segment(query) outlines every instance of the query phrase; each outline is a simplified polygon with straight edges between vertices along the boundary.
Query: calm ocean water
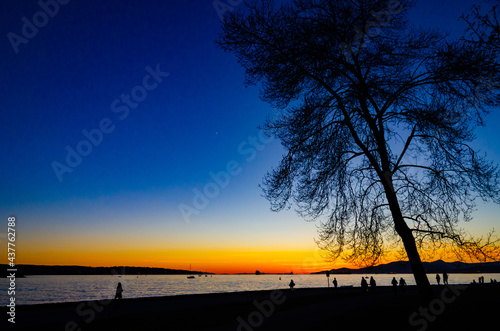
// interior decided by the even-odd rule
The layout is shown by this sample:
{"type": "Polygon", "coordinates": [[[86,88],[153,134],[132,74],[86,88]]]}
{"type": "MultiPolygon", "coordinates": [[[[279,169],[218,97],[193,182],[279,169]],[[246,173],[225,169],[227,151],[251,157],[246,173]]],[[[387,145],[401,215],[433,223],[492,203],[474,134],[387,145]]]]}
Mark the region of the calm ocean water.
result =
{"type": "MultiPolygon", "coordinates": [[[[274,275],[210,275],[189,279],[184,275],[147,275],[135,276],[131,275],[113,276],[32,276],[16,279],[16,304],[31,304],[61,302],[69,302],[85,300],[97,300],[113,298],[118,281],[122,283],[124,291],[123,298],[132,298],[189,294],[218,293],[257,290],[268,290],[288,288],[289,281],[293,279],[297,288],[327,287],[327,277],[323,275],[274,275]]],[[[389,285],[393,277],[405,279],[408,285],[415,285],[412,274],[368,274],[366,275],[331,275],[330,283],[336,276],[339,286],[353,286],[358,287],[362,276],[374,276],[378,286],[389,285]]],[[[450,274],[449,284],[469,284],[473,279],[477,280],[479,276],[484,276],[486,283],[493,279],[500,281],[500,274],[450,274]]],[[[6,304],[9,299],[7,288],[9,287],[7,279],[1,279],[0,304],[6,304]]],[[[435,275],[428,275],[431,283],[435,284],[435,275]]]]}

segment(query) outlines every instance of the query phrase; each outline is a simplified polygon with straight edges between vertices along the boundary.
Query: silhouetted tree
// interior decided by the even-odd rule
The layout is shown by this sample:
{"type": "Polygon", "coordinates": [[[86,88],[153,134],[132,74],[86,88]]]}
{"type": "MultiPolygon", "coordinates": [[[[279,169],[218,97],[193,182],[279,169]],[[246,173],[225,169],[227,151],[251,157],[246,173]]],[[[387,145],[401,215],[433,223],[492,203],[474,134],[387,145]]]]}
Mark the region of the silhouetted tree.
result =
{"type": "Polygon", "coordinates": [[[459,221],[469,220],[477,198],[499,202],[499,185],[497,168],[471,147],[474,127],[484,124],[484,115],[494,107],[499,95],[498,85],[485,85],[485,77],[499,83],[499,66],[496,52],[465,39],[451,40],[438,31],[425,31],[409,24],[406,14],[415,1],[373,0],[294,0],[278,6],[271,1],[250,1],[245,9],[226,14],[223,23],[223,30],[217,42],[223,50],[233,52],[246,71],[246,84],[260,84],[262,99],[282,111],[279,116],[266,122],[267,133],[280,139],[286,152],[277,168],[264,178],[264,192],[275,212],[295,203],[301,216],[311,220],[322,218],[318,243],[335,257],[364,265],[375,264],[392,242],[403,246],[422,297],[426,301],[433,295],[418,250],[430,246],[453,244],[478,256],[488,256],[488,242],[469,239],[458,226],[459,221]]]}
{"type": "Polygon", "coordinates": [[[477,45],[481,47],[486,47],[498,52],[500,49],[500,4],[500,0],[489,0],[489,3],[494,4],[491,8],[485,8],[477,5],[473,7],[471,13],[462,16],[462,18],[468,25],[467,33],[463,38],[464,41],[477,45]]]}

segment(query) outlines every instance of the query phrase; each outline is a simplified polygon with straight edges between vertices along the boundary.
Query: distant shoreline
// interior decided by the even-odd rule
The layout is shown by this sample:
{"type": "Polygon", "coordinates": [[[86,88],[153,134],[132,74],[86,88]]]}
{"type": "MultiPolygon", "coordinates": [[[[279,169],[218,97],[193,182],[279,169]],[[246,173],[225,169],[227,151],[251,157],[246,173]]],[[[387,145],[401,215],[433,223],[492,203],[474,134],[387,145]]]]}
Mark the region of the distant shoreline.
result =
{"type": "MultiPolygon", "coordinates": [[[[53,265],[29,265],[17,264],[17,277],[21,276],[46,275],[125,275],[202,275],[204,274],[213,275],[213,273],[207,273],[199,271],[194,271],[175,269],[161,268],[139,267],[122,266],[104,267],[73,266],[53,265]]],[[[8,265],[0,265],[0,266],[5,273],[8,268],[8,265]]]]}
{"type": "MultiPolygon", "coordinates": [[[[36,275],[205,275],[216,275],[216,273],[176,269],[149,267],[116,266],[110,267],[96,267],[72,265],[41,265],[17,264],[17,277],[36,275]]],[[[464,274],[487,273],[500,273],[500,262],[473,263],[455,262],[447,262],[440,260],[432,262],[424,262],[424,268],[428,274],[435,273],[464,274]]],[[[302,274],[325,274],[328,272],[333,275],[352,274],[405,274],[412,273],[410,265],[408,261],[397,261],[370,267],[356,269],[346,268],[334,269],[302,274]]],[[[217,275],[255,275],[255,273],[217,273],[217,275]]],[[[273,273],[259,272],[259,275],[290,275],[293,273],[273,273]]],[[[7,264],[1,264],[0,266],[3,273],[9,268],[7,264]]]]}
{"type": "MultiPolygon", "coordinates": [[[[500,273],[500,262],[471,263],[461,262],[446,262],[441,260],[437,260],[432,262],[423,262],[424,268],[427,274],[437,273],[462,274],[489,273],[500,273]]],[[[410,263],[407,261],[396,261],[385,264],[382,264],[375,266],[356,269],[346,268],[334,269],[315,272],[312,274],[326,274],[327,272],[331,274],[389,274],[412,273],[410,263]]]]}

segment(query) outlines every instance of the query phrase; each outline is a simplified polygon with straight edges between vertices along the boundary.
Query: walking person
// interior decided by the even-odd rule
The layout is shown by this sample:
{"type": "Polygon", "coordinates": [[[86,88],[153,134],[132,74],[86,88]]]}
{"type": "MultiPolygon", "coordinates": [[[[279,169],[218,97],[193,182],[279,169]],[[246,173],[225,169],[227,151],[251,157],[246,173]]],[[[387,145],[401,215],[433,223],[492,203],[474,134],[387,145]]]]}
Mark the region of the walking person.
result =
{"type": "Polygon", "coordinates": [[[370,278],[370,286],[371,292],[375,293],[376,291],[376,282],[373,277],[372,275],[370,278]]]}
{"type": "Polygon", "coordinates": [[[391,282],[391,283],[393,286],[394,294],[397,295],[398,286],[398,282],[394,276],[391,282]]]}
{"type": "Polygon", "coordinates": [[[294,281],[292,280],[294,279],[292,279],[289,284],[290,288],[290,290],[294,290],[293,289],[295,285],[294,281]]]}
{"type": "Polygon", "coordinates": [[[440,280],[441,278],[439,274],[436,274],[436,280],[438,284],[439,286],[440,284],[440,280]]]}
{"type": "Polygon", "coordinates": [[[448,275],[445,271],[443,274],[443,283],[444,285],[448,285],[448,275]]]}
{"type": "Polygon", "coordinates": [[[362,293],[365,294],[367,293],[368,289],[368,284],[364,277],[362,277],[361,284],[362,293]]]}
{"type": "Polygon", "coordinates": [[[338,283],[335,277],[334,278],[332,282],[334,286],[335,290],[337,288],[338,284],[338,283]]]}
{"type": "Polygon", "coordinates": [[[406,282],[403,277],[401,277],[399,283],[399,285],[401,288],[402,293],[406,292],[405,291],[406,282]]]}
{"type": "Polygon", "coordinates": [[[122,299],[122,295],[123,289],[121,282],[119,282],[117,286],[116,292],[115,295],[115,299],[122,299]]]}

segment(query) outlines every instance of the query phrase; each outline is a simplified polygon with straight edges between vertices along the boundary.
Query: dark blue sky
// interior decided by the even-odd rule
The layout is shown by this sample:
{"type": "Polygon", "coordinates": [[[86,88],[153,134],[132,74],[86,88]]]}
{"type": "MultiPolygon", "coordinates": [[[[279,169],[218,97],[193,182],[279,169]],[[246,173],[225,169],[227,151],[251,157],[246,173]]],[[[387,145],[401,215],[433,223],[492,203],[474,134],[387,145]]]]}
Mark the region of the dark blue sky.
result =
{"type": "MultiPolygon", "coordinates": [[[[303,247],[314,249],[315,227],[290,213],[272,214],[258,187],[263,175],[279,162],[282,151],[277,141],[261,143],[257,127],[274,111],[258,98],[258,88],[243,86],[244,73],[233,55],[222,52],[214,43],[220,28],[220,18],[211,0],[194,0],[134,1],[130,0],[72,1],[60,6],[53,17],[40,13],[42,9],[37,1],[0,1],[0,99],[2,106],[0,113],[0,216],[17,215],[22,236],[42,251],[55,242],[66,248],[64,240],[100,241],[94,237],[107,235],[125,240],[116,244],[121,247],[144,244],[135,237],[137,223],[147,224],[141,238],[158,236],[158,242],[169,242],[173,247],[216,246],[222,242],[231,247],[303,247]],[[184,221],[179,208],[183,204],[193,206],[197,193],[216,181],[212,175],[228,170],[229,166],[235,173],[222,184],[208,201],[198,200],[200,207],[191,224],[184,221]],[[55,173],[53,164],[67,166],[68,149],[79,149],[87,155],[73,161],[70,172],[55,173]],[[102,125],[109,132],[92,136],[100,142],[94,147],[83,132],[93,132],[102,125]],[[31,23],[36,19],[39,26],[35,32],[23,20],[24,16],[31,23]],[[13,34],[22,36],[23,32],[30,37],[15,40],[12,46],[13,34]]],[[[459,14],[470,7],[472,1],[423,1],[411,14],[422,24],[455,31],[459,14]]],[[[479,130],[478,145],[496,161],[500,161],[499,132],[500,116],[493,113],[487,128],[479,130]]],[[[489,207],[482,216],[490,226],[499,207],[489,207]]],[[[86,252],[87,247],[82,243],[79,251],[86,252]]]]}
{"type": "MultiPolygon", "coordinates": [[[[222,53],[213,43],[219,28],[219,16],[210,1],[101,1],[90,5],[74,1],[60,7],[59,12],[26,44],[19,44],[17,55],[6,37],[0,45],[2,81],[1,97],[3,104],[1,123],[2,153],[5,160],[1,165],[3,188],[1,194],[2,203],[10,205],[25,201],[52,200],[74,195],[81,196],[108,194],[122,190],[146,190],[173,185],[187,185],[204,180],[208,169],[216,169],[248,134],[256,133],[256,126],[264,120],[269,109],[256,98],[256,89],[245,89],[242,83],[244,74],[231,55],[222,53]],[[70,173],[62,174],[63,182],[59,182],[51,166],[54,161],[64,163],[67,145],[75,149],[83,137],[82,131],[96,129],[103,118],[109,118],[116,128],[70,173]],[[170,74],[123,120],[118,117],[124,113],[113,113],[111,104],[143,82],[147,66],[170,74]]],[[[10,31],[21,35],[22,17],[31,18],[40,8],[36,2],[2,2],[1,33],[5,37],[10,31]]],[[[116,107],[126,105],[121,101],[116,107]]]]}
{"type": "MultiPolygon", "coordinates": [[[[57,200],[71,196],[96,196],[122,191],[147,191],[157,187],[184,186],[205,181],[207,170],[220,168],[246,137],[257,132],[256,128],[272,112],[268,106],[259,100],[257,89],[243,87],[243,72],[232,55],[223,53],[214,44],[220,25],[218,14],[211,1],[185,1],[179,0],[157,1],[107,1],[92,3],[73,1],[59,7],[56,14],[45,22],[42,15],[37,15],[42,9],[36,1],[3,1],[0,9],[1,35],[5,36],[0,44],[1,99],[3,104],[0,121],[2,143],[0,152],[5,161],[0,164],[2,183],[0,198],[4,206],[12,206],[25,201],[35,202],[57,200]],[[68,146],[75,150],[79,142],[86,139],[81,130],[95,130],[102,119],[110,119],[114,128],[71,173],[61,171],[61,177],[56,176],[51,163],[65,164],[68,146]],[[119,101],[116,108],[125,104],[120,97],[142,83],[148,66],[170,74],[133,109],[125,119],[119,119],[122,112],[114,113],[111,106],[115,100],[119,101]],[[17,46],[17,54],[8,37],[9,32],[22,36],[23,16],[32,23],[35,18],[41,23],[36,34],[17,46]]],[[[460,8],[468,8],[467,1],[442,1],[432,6],[423,6],[431,1],[425,1],[415,11],[415,16],[425,24],[452,27],[460,8]],[[443,10],[457,13],[448,15],[438,14],[443,10]]]]}

